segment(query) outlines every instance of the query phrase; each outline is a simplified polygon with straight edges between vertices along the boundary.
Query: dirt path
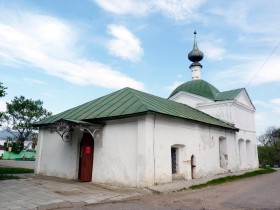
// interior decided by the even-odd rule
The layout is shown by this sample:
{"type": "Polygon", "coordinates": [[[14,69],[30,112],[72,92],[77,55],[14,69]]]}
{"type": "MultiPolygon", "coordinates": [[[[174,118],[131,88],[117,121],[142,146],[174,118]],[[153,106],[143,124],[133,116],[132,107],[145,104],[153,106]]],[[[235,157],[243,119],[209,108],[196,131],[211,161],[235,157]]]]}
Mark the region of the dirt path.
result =
{"type": "Polygon", "coordinates": [[[234,182],[222,184],[217,186],[213,186],[198,190],[186,191],[179,192],[163,195],[154,195],[138,197],[138,200],[119,203],[113,203],[91,206],[80,208],[76,208],[76,210],[87,209],[105,210],[106,209],[130,209],[134,210],[139,209],[154,209],[158,210],[177,209],[201,209],[208,210],[213,209],[217,210],[258,209],[280,209],[280,171],[275,172],[275,173],[249,178],[234,182]]]}

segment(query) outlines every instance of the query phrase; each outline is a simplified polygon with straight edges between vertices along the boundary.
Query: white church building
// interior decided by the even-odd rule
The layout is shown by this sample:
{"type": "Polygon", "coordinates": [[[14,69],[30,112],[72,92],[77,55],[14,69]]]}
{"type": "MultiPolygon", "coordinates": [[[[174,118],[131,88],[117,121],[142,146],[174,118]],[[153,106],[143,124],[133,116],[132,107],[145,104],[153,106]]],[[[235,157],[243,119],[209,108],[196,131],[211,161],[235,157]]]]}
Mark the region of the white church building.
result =
{"type": "Polygon", "coordinates": [[[175,179],[184,179],[189,180],[217,174],[234,172],[242,170],[258,168],[258,159],[254,115],[255,109],[248,94],[244,88],[221,92],[209,83],[201,79],[201,72],[202,66],[199,62],[203,59],[203,53],[198,49],[195,31],[194,48],[188,55],[189,60],[193,62],[190,66],[192,73],[192,80],[177,87],[167,99],[156,96],[130,88],[125,88],[91,101],[38,122],[34,126],[39,128],[39,135],[35,174],[50,176],[123,186],[136,187],[145,187],[167,182],[171,182],[175,179]]]}

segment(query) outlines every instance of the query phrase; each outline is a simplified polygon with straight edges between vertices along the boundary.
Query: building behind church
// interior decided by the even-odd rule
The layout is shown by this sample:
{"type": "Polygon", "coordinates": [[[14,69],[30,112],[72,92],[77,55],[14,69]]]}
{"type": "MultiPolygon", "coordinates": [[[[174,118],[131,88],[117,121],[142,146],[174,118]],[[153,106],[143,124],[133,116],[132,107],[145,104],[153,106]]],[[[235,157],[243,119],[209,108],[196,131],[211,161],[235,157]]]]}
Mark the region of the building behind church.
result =
{"type": "Polygon", "coordinates": [[[175,89],[167,99],[159,97],[130,88],[125,88],[73,108],[36,123],[34,126],[40,127],[35,174],[51,176],[123,186],[136,187],[145,187],[162,183],[171,182],[175,179],[183,179],[190,180],[212,175],[256,168],[258,167],[258,159],[254,115],[255,109],[246,90],[243,88],[222,92],[207,82],[201,79],[201,72],[202,66],[200,62],[203,58],[203,53],[198,49],[195,32],[194,46],[188,57],[192,63],[190,67],[192,74],[192,80],[182,84],[175,89]]]}

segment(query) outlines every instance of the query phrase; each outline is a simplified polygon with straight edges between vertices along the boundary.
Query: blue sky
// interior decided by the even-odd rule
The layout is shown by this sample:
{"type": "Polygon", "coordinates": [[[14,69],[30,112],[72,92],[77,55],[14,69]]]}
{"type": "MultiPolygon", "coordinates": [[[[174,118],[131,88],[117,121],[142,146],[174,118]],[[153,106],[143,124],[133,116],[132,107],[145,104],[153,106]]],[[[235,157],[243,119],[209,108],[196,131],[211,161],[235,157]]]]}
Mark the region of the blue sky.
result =
{"type": "Polygon", "coordinates": [[[191,80],[191,73],[188,67],[191,63],[187,58],[188,52],[193,48],[193,31],[197,30],[198,46],[204,54],[202,74],[202,78],[222,91],[238,88],[245,86],[256,108],[256,126],[259,134],[268,126],[280,126],[280,49],[279,44],[280,38],[280,1],[276,0],[264,1],[256,0],[252,1],[194,0],[84,0],[78,1],[70,0],[10,1],[0,0],[0,64],[1,80],[7,88],[8,95],[0,100],[0,110],[5,110],[5,102],[9,101],[16,96],[22,95],[28,98],[43,100],[45,108],[55,113],[60,112],[127,86],[167,98],[175,87],[184,82],[191,80]]]}

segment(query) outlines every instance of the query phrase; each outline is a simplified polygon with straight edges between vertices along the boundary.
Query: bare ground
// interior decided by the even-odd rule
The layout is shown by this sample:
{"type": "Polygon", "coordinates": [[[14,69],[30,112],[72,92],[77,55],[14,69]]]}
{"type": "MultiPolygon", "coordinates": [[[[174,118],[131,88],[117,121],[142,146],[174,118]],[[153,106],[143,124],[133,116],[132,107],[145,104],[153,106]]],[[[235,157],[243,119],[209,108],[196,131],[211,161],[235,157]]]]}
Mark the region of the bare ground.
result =
{"type": "Polygon", "coordinates": [[[78,210],[93,209],[99,210],[116,209],[130,209],[135,210],[140,209],[163,210],[172,209],[177,210],[181,209],[202,210],[200,209],[208,210],[212,209],[215,210],[262,209],[280,209],[280,170],[274,173],[258,176],[220,185],[203,188],[203,189],[178,192],[167,194],[141,196],[129,201],[124,202],[101,204],[77,208],[74,209],[78,210]]]}

